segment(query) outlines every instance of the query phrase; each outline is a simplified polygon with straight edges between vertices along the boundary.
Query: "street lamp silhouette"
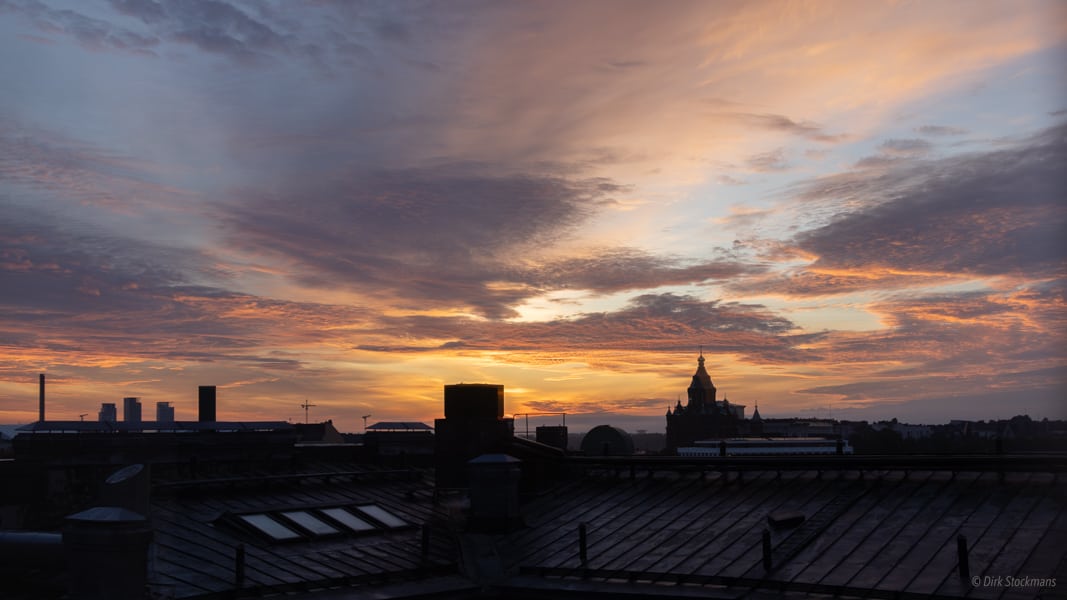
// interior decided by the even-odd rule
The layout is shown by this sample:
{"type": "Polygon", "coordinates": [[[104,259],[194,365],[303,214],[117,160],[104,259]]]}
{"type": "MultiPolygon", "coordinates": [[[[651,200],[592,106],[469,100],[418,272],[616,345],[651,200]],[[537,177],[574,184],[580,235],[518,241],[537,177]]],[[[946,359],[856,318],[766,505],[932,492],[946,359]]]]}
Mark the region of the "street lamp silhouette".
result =
{"type": "Polygon", "coordinates": [[[367,419],[373,415],[364,415],[362,416],[364,433],[366,433],[367,425],[367,419]]]}

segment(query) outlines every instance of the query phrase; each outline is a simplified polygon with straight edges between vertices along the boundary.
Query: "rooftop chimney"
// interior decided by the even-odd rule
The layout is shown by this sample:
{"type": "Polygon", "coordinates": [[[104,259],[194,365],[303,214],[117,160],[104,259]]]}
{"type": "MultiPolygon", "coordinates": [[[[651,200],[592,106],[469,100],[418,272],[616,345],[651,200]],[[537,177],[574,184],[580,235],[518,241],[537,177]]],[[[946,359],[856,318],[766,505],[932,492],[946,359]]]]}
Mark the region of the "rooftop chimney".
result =
{"type": "Polygon", "coordinates": [[[198,422],[216,422],[216,386],[199,386],[198,391],[199,407],[198,422]]]}
{"type": "Polygon", "coordinates": [[[445,419],[435,419],[435,481],[438,488],[455,488],[468,487],[468,461],[484,454],[504,453],[513,437],[513,419],[503,417],[504,386],[496,384],[456,384],[444,386],[444,405],[445,419]]]}
{"type": "Polygon", "coordinates": [[[39,421],[45,421],[45,374],[41,373],[39,376],[39,421]]]}
{"type": "Polygon", "coordinates": [[[114,598],[145,598],[152,528],[147,515],[149,503],[150,475],[146,466],[138,464],[123,468],[109,476],[105,482],[101,500],[106,505],[93,507],[79,513],[66,517],[62,533],[62,541],[67,560],[67,574],[68,598],[75,600],[98,600],[114,598]]]}

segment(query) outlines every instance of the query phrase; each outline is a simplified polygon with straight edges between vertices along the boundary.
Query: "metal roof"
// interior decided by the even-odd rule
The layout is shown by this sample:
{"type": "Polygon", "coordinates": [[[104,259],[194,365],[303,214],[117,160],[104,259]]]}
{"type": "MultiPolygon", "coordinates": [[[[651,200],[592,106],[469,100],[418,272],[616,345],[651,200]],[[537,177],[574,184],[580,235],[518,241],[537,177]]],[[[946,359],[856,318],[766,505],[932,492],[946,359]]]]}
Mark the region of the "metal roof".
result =
{"type": "MultiPolygon", "coordinates": [[[[235,556],[240,543],[245,545],[245,578],[242,587],[261,593],[289,593],[325,587],[415,581],[456,572],[455,553],[449,538],[439,531],[430,536],[427,556],[423,559],[421,525],[441,518],[420,472],[408,471],[402,473],[352,465],[314,465],[306,476],[295,472],[256,482],[256,473],[247,472],[241,482],[199,481],[183,486],[181,480],[157,483],[151,511],[156,551],[150,582],[176,598],[223,595],[236,588],[235,556]],[[280,543],[232,525],[237,515],[268,515],[270,519],[287,512],[302,511],[328,515],[333,508],[355,511],[378,505],[410,526],[379,528],[366,535],[307,535],[280,543]]],[[[277,472],[264,470],[263,477],[277,472]]]]}
{"type": "Polygon", "coordinates": [[[587,595],[642,582],[660,590],[685,585],[730,591],[735,598],[756,589],[867,597],[950,596],[1033,598],[1051,590],[983,587],[968,589],[957,574],[957,535],[966,535],[971,575],[1067,579],[1067,485],[1048,472],[998,472],[905,471],[766,471],[693,473],[657,471],[632,479],[615,477],[616,469],[605,466],[532,503],[524,512],[528,528],[513,534],[499,544],[509,568],[522,574],[511,586],[581,590],[587,595]],[[762,538],[769,514],[781,510],[798,511],[807,518],[796,528],[771,532],[772,570],[764,570],[762,538]],[[578,526],[586,524],[588,545],[586,566],[581,565],[578,526]]]}
{"type": "Polygon", "coordinates": [[[424,430],[429,431],[433,428],[421,422],[399,422],[381,421],[367,427],[367,430],[383,431],[402,430],[424,430]]]}

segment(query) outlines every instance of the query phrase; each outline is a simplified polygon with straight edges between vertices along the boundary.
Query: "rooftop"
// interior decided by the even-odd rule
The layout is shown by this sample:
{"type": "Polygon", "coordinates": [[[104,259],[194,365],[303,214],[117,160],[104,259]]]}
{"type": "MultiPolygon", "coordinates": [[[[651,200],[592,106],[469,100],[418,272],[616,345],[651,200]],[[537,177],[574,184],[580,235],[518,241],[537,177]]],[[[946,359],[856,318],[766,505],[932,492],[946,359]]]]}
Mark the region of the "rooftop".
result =
{"type": "MultiPolygon", "coordinates": [[[[603,468],[573,482],[527,507],[527,527],[498,544],[510,567],[522,575],[525,582],[535,579],[561,587],[568,581],[582,581],[586,592],[616,588],[620,582],[702,587],[736,597],[756,589],[866,597],[941,596],[998,598],[1007,590],[964,586],[957,572],[957,535],[966,536],[971,574],[1067,579],[1067,506],[1064,486],[1052,473],[1008,473],[1002,482],[997,473],[934,471],[759,471],[734,474],[717,472],[684,474],[652,471],[633,480],[616,478],[613,470],[603,468]],[[806,518],[798,527],[770,531],[772,569],[764,569],[762,539],[770,513],[798,512],[806,518]],[[578,547],[578,527],[584,522],[588,535],[587,564],[583,567],[578,547]]],[[[1039,597],[1042,589],[1011,590],[1010,597],[1039,597]]]]}
{"type": "Polygon", "coordinates": [[[157,549],[151,585],[180,599],[226,593],[238,587],[257,590],[258,594],[307,592],[333,586],[398,583],[456,574],[455,552],[444,528],[435,532],[432,524],[445,521],[444,508],[435,504],[424,471],[392,470],[349,464],[316,464],[292,473],[278,474],[275,469],[244,473],[242,477],[196,481],[173,480],[157,484],[151,509],[157,549]],[[239,584],[236,572],[236,548],[245,547],[244,580],[239,584]],[[424,554],[422,527],[429,533],[424,554]]]}

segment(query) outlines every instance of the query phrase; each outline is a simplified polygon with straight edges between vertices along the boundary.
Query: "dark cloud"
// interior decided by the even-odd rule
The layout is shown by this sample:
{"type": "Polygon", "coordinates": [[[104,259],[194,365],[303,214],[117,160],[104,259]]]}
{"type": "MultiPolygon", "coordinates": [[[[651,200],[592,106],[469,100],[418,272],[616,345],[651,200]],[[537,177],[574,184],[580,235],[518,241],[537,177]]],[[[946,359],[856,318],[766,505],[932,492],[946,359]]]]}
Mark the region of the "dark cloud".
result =
{"type": "Polygon", "coordinates": [[[902,159],[900,157],[883,154],[864,157],[857,161],[853,166],[860,169],[872,169],[887,168],[899,163],[902,159]]]}
{"type": "MultiPolygon", "coordinates": [[[[971,376],[964,378],[959,375],[941,375],[909,378],[901,377],[891,379],[860,381],[848,384],[819,386],[797,390],[797,393],[837,396],[837,402],[854,403],[897,401],[913,398],[917,389],[921,389],[925,397],[924,402],[937,406],[947,398],[965,397],[973,400],[978,393],[1010,387],[1012,392],[997,394],[1003,396],[1002,401],[1030,397],[1034,392],[1062,390],[1064,378],[1067,374],[1067,368],[1054,368],[1006,372],[971,376]]],[[[963,415],[974,415],[969,408],[955,413],[945,415],[940,419],[957,418],[963,415]]],[[[1019,413],[1027,412],[1020,408],[1019,413]]],[[[1044,410],[1035,412],[1042,414],[1044,410]]]]}
{"type": "Polygon", "coordinates": [[[572,180],[543,176],[485,176],[451,169],[396,171],[354,175],[322,185],[273,194],[249,191],[238,204],[220,206],[221,216],[230,233],[232,243],[247,250],[281,256],[299,266],[296,276],[305,285],[382,291],[399,302],[413,306],[469,306],[483,314],[496,317],[514,315],[510,306],[535,292],[522,282],[523,257],[547,247],[584,220],[618,188],[606,180],[572,180]]]}
{"type": "Polygon", "coordinates": [[[382,19],[373,24],[373,29],[377,35],[383,39],[391,42],[400,43],[410,41],[411,33],[409,28],[402,20],[388,19],[382,19]]]}
{"type": "Polygon", "coordinates": [[[924,139],[889,139],[879,145],[877,155],[865,157],[856,162],[854,166],[861,169],[875,168],[874,169],[891,167],[910,159],[924,156],[934,147],[924,139]]]}
{"type": "Polygon", "coordinates": [[[933,271],[984,275],[1021,274],[1047,275],[1062,268],[1067,210],[1063,203],[1064,181],[1061,166],[1067,158],[1067,146],[1059,130],[1040,144],[1019,149],[949,159],[895,176],[912,180],[901,196],[798,237],[799,247],[820,257],[814,266],[862,269],[880,266],[904,271],[933,271]]]}
{"type": "Polygon", "coordinates": [[[144,162],[50,132],[18,126],[0,118],[0,182],[21,186],[25,190],[53,192],[57,195],[84,204],[120,211],[165,197],[172,198],[178,193],[173,189],[155,183],[144,162]]]}
{"type": "Polygon", "coordinates": [[[1055,385],[1063,370],[1061,350],[1067,342],[1067,305],[1064,299],[1067,281],[1060,280],[1006,291],[991,290],[950,294],[922,295],[900,295],[890,300],[873,304],[867,309],[880,315],[885,327],[877,331],[857,333],[841,331],[828,333],[810,346],[811,351],[827,363],[844,369],[853,364],[864,368],[864,381],[805,388],[802,393],[839,395],[846,401],[913,399],[917,388],[927,397],[942,394],[969,394],[979,390],[1012,389],[1022,392],[1055,385]]]}
{"type": "Polygon", "coordinates": [[[775,150],[750,156],[746,162],[749,167],[758,172],[768,172],[783,171],[789,168],[785,154],[784,148],[777,148],[775,150]]]}
{"type": "Polygon", "coordinates": [[[925,125],[916,128],[915,131],[920,134],[930,136],[955,136],[968,134],[970,131],[958,127],[934,125],[925,125]]]}
{"type": "Polygon", "coordinates": [[[841,134],[833,135],[825,133],[822,127],[814,123],[808,122],[797,122],[783,115],[771,114],[733,113],[732,115],[746,123],[759,128],[796,135],[819,142],[838,142],[848,137],[841,134]]]}
{"type": "MultiPolygon", "coordinates": [[[[423,351],[440,350],[470,351],[499,350],[529,353],[522,360],[531,362],[530,354],[542,354],[554,357],[573,357],[586,362],[598,360],[592,354],[600,352],[673,352],[690,351],[695,344],[703,344],[706,352],[737,353],[761,362],[777,363],[803,360],[807,354],[796,346],[811,341],[815,336],[793,334],[794,324],[760,305],[703,300],[690,296],[667,293],[634,296],[628,305],[617,311],[585,314],[572,318],[541,322],[477,321],[469,318],[418,316],[382,319],[387,328],[380,333],[397,340],[418,336],[427,339],[449,340],[433,347],[421,347],[423,351]]],[[[409,344],[384,344],[359,348],[383,352],[409,352],[414,349],[409,344]]],[[[607,368],[618,368],[608,360],[607,368]]]]}
{"type": "Polygon", "coordinates": [[[607,61],[607,65],[615,69],[630,69],[642,67],[647,65],[646,61],[636,60],[613,60],[607,61]]]}
{"type": "Polygon", "coordinates": [[[786,277],[745,284],[750,291],[756,288],[808,295],[849,292],[864,288],[877,289],[933,276],[960,277],[1011,276],[1032,279],[1056,277],[1063,273],[1067,234],[1067,209],[1062,200],[1066,189],[1061,166],[1067,161],[1066,127],[1058,127],[1006,150],[918,162],[868,176],[853,174],[811,182],[799,195],[804,200],[862,201],[864,208],[844,215],[826,225],[798,235],[793,242],[801,253],[818,257],[811,265],[786,277]]]}
{"type": "Polygon", "coordinates": [[[885,154],[896,156],[920,156],[928,153],[933,146],[925,140],[919,139],[888,139],[879,145],[879,151],[885,154]]]}
{"type": "Polygon", "coordinates": [[[150,35],[146,36],[95,18],[89,17],[73,10],[63,9],[54,9],[43,3],[35,0],[0,2],[0,12],[9,12],[21,14],[30,20],[36,28],[46,33],[68,35],[73,38],[86,49],[97,51],[105,50],[126,52],[145,55],[155,55],[154,50],[159,43],[159,39],[150,35]]]}
{"type": "MultiPolygon", "coordinates": [[[[355,11],[346,17],[346,10],[326,5],[303,7],[306,11],[324,11],[326,32],[306,30],[299,20],[287,16],[285,7],[277,9],[262,5],[247,8],[239,4],[218,0],[110,0],[110,6],[118,14],[137,19],[145,30],[138,32],[100,18],[91,17],[75,9],[55,9],[38,0],[11,0],[0,4],[0,11],[21,14],[37,28],[46,33],[70,36],[85,48],[155,55],[162,41],[192,46],[204,52],[221,56],[243,65],[257,65],[269,63],[280,57],[295,57],[307,60],[320,69],[328,71],[327,62],[331,55],[348,65],[373,55],[366,47],[364,38],[371,35],[355,25],[373,17],[370,10],[355,11]]],[[[393,41],[404,41],[410,38],[406,25],[399,21],[375,18],[374,33],[393,41]]]]}
{"type": "Polygon", "coordinates": [[[152,24],[160,29],[165,38],[180,42],[191,44],[206,52],[224,55],[239,62],[254,63],[265,59],[274,53],[289,54],[295,46],[286,36],[233,5],[215,0],[177,0],[154,6],[138,12],[138,17],[147,14],[156,19],[152,24]],[[156,7],[161,7],[164,13],[162,19],[156,16],[156,7]]]}
{"type": "Polygon", "coordinates": [[[230,243],[244,251],[275,256],[292,265],[290,272],[299,283],[325,288],[357,290],[406,308],[467,308],[489,318],[516,317],[515,307],[523,301],[552,290],[571,289],[605,293],[720,280],[763,271],[762,265],[742,262],[726,254],[710,260],[694,261],[653,255],[632,248],[614,247],[585,250],[582,256],[553,258],[546,252],[607,203],[620,187],[603,179],[580,180],[542,175],[489,176],[468,168],[440,168],[356,174],[332,182],[274,194],[252,190],[242,193],[239,201],[218,206],[230,243]]]}
{"type": "Polygon", "coordinates": [[[365,320],[361,309],[271,300],[197,284],[197,280],[223,277],[212,267],[217,261],[198,252],[99,233],[89,233],[69,222],[51,224],[47,216],[39,212],[11,209],[0,214],[0,288],[19,292],[0,295],[0,310],[5,316],[5,330],[0,336],[0,355],[49,353],[52,364],[120,360],[171,360],[201,362],[230,362],[291,369],[294,363],[271,355],[265,348],[294,343],[327,342],[333,336],[328,325],[338,318],[352,325],[365,320]]]}
{"type": "Polygon", "coordinates": [[[551,262],[531,272],[529,278],[545,288],[573,288],[604,292],[654,288],[669,285],[681,285],[729,279],[745,274],[762,273],[766,267],[762,265],[741,262],[732,258],[690,263],[666,257],[652,255],[635,249],[625,248],[609,248],[598,251],[594,257],[565,259],[551,262]]]}
{"type": "Polygon", "coordinates": [[[121,14],[138,18],[147,24],[154,24],[160,22],[166,17],[166,12],[161,4],[152,0],[110,0],[111,6],[121,14]]]}

